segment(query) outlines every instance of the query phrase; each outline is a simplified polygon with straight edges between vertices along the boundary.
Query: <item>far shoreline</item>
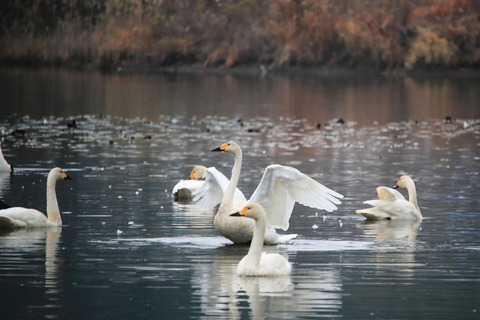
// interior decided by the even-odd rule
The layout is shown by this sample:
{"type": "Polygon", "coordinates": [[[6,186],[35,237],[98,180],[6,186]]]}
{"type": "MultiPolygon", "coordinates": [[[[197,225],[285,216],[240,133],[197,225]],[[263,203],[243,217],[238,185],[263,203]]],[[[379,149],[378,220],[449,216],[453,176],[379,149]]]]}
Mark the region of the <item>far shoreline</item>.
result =
{"type": "Polygon", "coordinates": [[[118,75],[142,75],[146,76],[165,75],[209,75],[224,76],[228,75],[237,76],[253,76],[266,77],[271,76],[284,77],[345,78],[343,77],[366,78],[371,78],[375,77],[388,79],[417,78],[434,78],[457,77],[480,78],[480,69],[472,67],[450,69],[444,68],[407,70],[403,69],[385,70],[380,70],[372,68],[331,66],[284,66],[273,68],[269,70],[265,65],[242,65],[230,67],[220,66],[204,66],[201,64],[188,64],[159,66],[144,64],[127,64],[102,68],[88,64],[84,65],[72,64],[54,65],[50,63],[6,63],[0,63],[0,69],[6,70],[18,69],[23,71],[34,70],[67,70],[81,72],[98,72],[103,74],[118,75]]]}

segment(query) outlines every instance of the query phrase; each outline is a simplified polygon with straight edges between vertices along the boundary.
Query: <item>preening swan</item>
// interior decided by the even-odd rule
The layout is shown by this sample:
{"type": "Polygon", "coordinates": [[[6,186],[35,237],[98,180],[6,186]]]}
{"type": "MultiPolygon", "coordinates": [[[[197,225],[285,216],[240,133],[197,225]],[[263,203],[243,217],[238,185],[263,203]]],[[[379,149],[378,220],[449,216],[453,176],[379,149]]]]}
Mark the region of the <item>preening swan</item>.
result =
{"type": "Polygon", "coordinates": [[[266,223],[265,211],[260,204],[251,203],[242,208],[239,212],[231,214],[230,217],[237,219],[236,217],[246,217],[254,220],[255,225],[252,239],[249,250],[246,256],[242,258],[237,267],[236,273],[241,276],[280,276],[289,275],[291,271],[291,266],[287,259],[279,254],[274,254],[262,252],[263,246],[266,223]]]}
{"type": "MultiPolygon", "coordinates": [[[[220,203],[223,193],[226,189],[229,182],[228,178],[214,167],[206,168],[205,166],[197,165],[192,170],[190,174],[190,180],[182,180],[174,186],[172,191],[175,201],[187,202],[193,200],[194,194],[205,182],[203,179],[209,180],[215,178],[218,183],[213,186],[211,191],[216,194],[220,194],[218,201],[215,201],[216,197],[211,197],[209,202],[202,202],[201,209],[208,209],[213,208],[220,203]],[[212,189],[217,187],[220,189],[212,189]]],[[[234,194],[234,201],[237,201],[242,204],[246,202],[245,195],[237,188],[234,194]]]]}
{"type": "Polygon", "coordinates": [[[59,168],[53,168],[48,175],[47,182],[47,216],[38,210],[20,207],[13,207],[6,209],[0,210],[0,228],[27,228],[40,227],[61,226],[62,222],[55,191],[56,181],[63,179],[71,179],[68,175],[59,168]]]}
{"type": "Polygon", "coordinates": [[[274,228],[288,229],[289,221],[295,202],[311,207],[325,210],[330,212],[337,209],[336,204],[342,203],[336,198],[342,198],[342,195],[322,185],[294,168],[280,165],[271,165],[267,167],[259,184],[250,199],[241,204],[234,202],[234,195],[239,179],[242,162],[242,150],[235,142],[228,142],[211,151],[223,151],[234,155],[234,164],[231,178],[227,187],[223,194],[211,190],[220,190],[219,183],[216,179],[206,179],[205,184],[194,194],[199,206],[216,202],[222,202],[214,218],[214,226],[218,232],[235,243],[248,243],[252,239],[254,227],[253,220],[232,218],[229,214],[237,211],[246,204],[255,202],[261,204],[265,211],[266,215],[265,244],[275,244],[288,241],[295,237],[295,234],[279,236],[274,228]]]}
{"type": "Polygon", "coordinates": [[[381,186],[377,187],[378,200],[371,200],[363,202],[372,206],[374,208],[370,208],[358,210],[356,212],[363,215],[369,220],[382,220],[386,219],[399,220],[403,219],[416,220],[422,220],[422,215],[418,206],[415,184],[409,175],[402,175],[397,181],[395,186],[392,188],[381,186]],[[409,201],[406,200],[402,194],[395,190],[397,188],[406,188],[409,195],[409,201]]]}
{"type": "Polygon", "coordinates": [[[0,144],[0,172],[11,172],[13,170],[11,165],[7,163],[7,162],[4,157],[3,154],[1,147],[1,141],[0,144]]]}

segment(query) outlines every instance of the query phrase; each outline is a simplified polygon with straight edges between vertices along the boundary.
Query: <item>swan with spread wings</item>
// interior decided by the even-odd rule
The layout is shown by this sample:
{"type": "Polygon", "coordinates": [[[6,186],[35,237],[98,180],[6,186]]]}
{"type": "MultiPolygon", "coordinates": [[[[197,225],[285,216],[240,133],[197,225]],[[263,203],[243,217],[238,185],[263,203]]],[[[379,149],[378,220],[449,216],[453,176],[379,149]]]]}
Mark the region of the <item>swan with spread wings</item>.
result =
{"type": "Polygon", "coordinates": [[[214,219],[214,226],[218,232],[235,243],[248,243],[253,239],[254,221],[250,219],[236,219],[230,216],[231,213],[236,212],[247,203],[258,203],[264,208],[266,216],[266,224],[264,244],[272,244],[286,242],[294,238],[297,234],[278,235],[275,229],[279,228],[285,231],[289,228],[289,221],[295,202],[314,208],[321,209],[331,212],[337,209],[337,205],[341,204],[340,200],[343,196],[319,183],[298,170],[292,167],[275,164],[266,167],[261,180],[255,191],[248,201],[234,201],[235,191],[239,180],[242,162],[242,151],[239,145],[234,142],[228,142],[211,151],[222,151],[234,155],[234,164],[231,177],[226,189],[222,189],[214,174],[207,175],[204,185],[194,193],[194,199],[200,207],[207,207],[221,203],[214,219]]]}

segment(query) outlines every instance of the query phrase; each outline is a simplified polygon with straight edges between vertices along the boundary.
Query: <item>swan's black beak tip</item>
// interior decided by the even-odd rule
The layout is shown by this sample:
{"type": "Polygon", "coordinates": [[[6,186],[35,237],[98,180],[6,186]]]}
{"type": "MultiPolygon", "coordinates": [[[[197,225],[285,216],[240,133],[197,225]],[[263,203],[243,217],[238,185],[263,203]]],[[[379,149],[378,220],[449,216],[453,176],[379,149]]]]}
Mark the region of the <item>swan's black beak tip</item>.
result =
{"type": "Polygon", "coordinates": [[[238,212],[230,214],[230,216],[239,217],[241,216],[240,212],[238,212]]]}
{"type": "Polygon", "coordinates": [[[219,147],[215,148],[210,150],[211,151],[224,151],[219,147]]]}
{"type": "Polygon", "coordinates": [[[67,175],[64,179],[67,180],[73,180],[73,178],[71,178],[71,177],[67,175]]]}

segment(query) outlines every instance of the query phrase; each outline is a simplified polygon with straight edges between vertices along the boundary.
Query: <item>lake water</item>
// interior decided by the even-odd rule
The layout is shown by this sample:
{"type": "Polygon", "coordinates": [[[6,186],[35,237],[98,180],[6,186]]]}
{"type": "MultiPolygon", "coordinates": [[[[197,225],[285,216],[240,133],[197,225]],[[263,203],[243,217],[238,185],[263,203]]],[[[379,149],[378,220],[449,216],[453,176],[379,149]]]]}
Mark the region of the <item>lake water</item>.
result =
{"type": "Polygon", "coordinates": [[[247,76],[209,74],[159,75],[110,75],[66,71],[9,69],[0,71],[0,130],[4,157],[15,166],[14,174],[0,174],[0,198],[11,205],[45,209],[45,177],[53,166],[61,166],[74,180],[58,182],[56,189],[64,225],[61,229],[2,232],[0,238],[0,319],[298,319],[302,318],[389,319],[479,319],[480,315],[480,85],[477,76],[389,79],[381,77],[247,76]],[[266,165],[277,163],[293,166],[322,183],[346,196],[338,211],[328,213],[296,204],[288,232],[300,235],[288,244],[264,247],[265,251],[282,253],[294,266],[290,277],[245,279],[235,276],[235,268],[249,246],[233,245],[213,229],[213,212],[197,210],[194,205],[174,203],[170,192],[177,181],[187,178],[193,164],[215,166],[229,177],[232,164],[231,155],[208,152],[227,140],[235,140],[243,147],[244,157],[240,187],[248,197],[254,190],[266,165]],[[367,223],[354,210],[366,207],[362,202],[376,197],[375,188],[380,185],[392,186],[402,173],[410,174],[415,180],[424,220],[420,223],[367,223]],[[76,118],[77,128],[66,128],[76,118]]]}

